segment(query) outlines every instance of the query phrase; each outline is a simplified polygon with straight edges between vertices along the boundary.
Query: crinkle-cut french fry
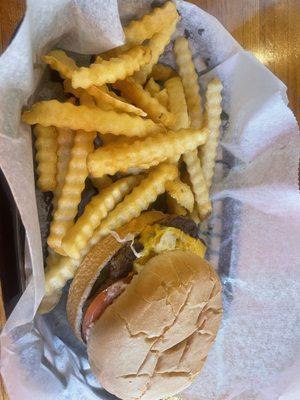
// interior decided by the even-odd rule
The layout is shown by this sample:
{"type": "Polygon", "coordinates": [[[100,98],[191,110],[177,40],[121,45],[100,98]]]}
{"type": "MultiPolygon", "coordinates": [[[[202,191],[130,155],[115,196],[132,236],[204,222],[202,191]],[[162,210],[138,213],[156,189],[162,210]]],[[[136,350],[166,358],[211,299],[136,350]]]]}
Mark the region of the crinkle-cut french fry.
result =
{"type": "MultiPolygon", "coordinates": [[[[74,88],[72,85],[71,79],[74,72],[80,69],[72,58],[67,55],[64,51],[60,50],[54,50],[47,55],[43,57],[43,61],[49,65],[53,69],[60,73],[61,77],[65,79],[64,86],[65,91],[73,94],[79,98],[83,91],[82,87],[74,88]]],[[[96,60],[95,64],[101,64],[104,60],[98,56],[96,60]]],[[[149,53],[149,49],[145,51],[149,53]]],[[[86,70],[90,68],[82,68],[86,70]]],[[[135,54],[133,51],[133,55],[135,54]]]]}
{"type": "Polygon", "coordinates": [[[65,284],[68,280],[73,278],[76,270],[79,266],[82,260],[73,259],[69,257],[65,257],[60,255],[57,261],[53,264],[46,267],[45,272],[45,296],[40,306],[39,311],[41,313],[49,312],[58,302],[61,296],[61,290],[65,284]]]}
{"type": "Polygon", "coordinates": [[[107,175],[105,175],[100,178],[94,178],[90,177],[90,179],[94,188],[98,190],[98,192],[102,192],[100,191],[102,190],[113,184],[113,180],[107,175]]]}
{"type": "MultiPolygon", "coordinates": [[[[207,188],[197,150],[194,150],[183,155],[183,159],[186,165],[189,174],[191,185],[195,198],[200,217],[203,219],[211,212],[211,205],[207,188]]],[[[189,120],[187,112],[187,107],[182,84],[181,79],[176,77],[171,79],[165,83],[169,94],[169,105],[170,109],[176,116],[176,129],[189,126],[189,120]]]]}
{"type": "MultiPolygon", "coordinates": [[[[127,43],[123,45],[109,50],[96,56],[95,63],[100,63],[105,60],[107,61],[111,59],[112,58],[116,58],[123,53],[130,49],[131,45],[128,43],[127,43]]],[[[143,43],[138,43],[141,44],[143,43]]]]}
{"type": "MultiPolygon", "coordinates": [[[[101,93],[105,94],[101,89],[94,86],[93,86],[87,90],[79,88],[78,89],[74,89],[71,84],[71,82],[69,79],[65,79],[63,84],[64,86],[64,90],[66,93],[70,93],[77,97],[79,99],[84,99],[83,103],[87,106],[91,107],[96,105],[99,106],[98,102],[94,95],[95,94],[97,90],[100,94],[101,93]]],[[[113,110],[113,107],[108,104],[108,105],[105,104],[100,107],[101,108],[108,111],[113,110]]],[[[71,101],[71,103],[75,105],[77,101],[71,101]]],[[[69,99],[66,101],[70,102],[69,99]]]]}
{"type": "Polygon", "coordinates": [[[176,200],[178,204],[185,208],[190,212],[192,212],[194,205],[194,196],[189,186],[181,181],[179,178],[175,179],[175,180],[167,182],[166,186],[166,190],[168,194],[176,200]]]}
{"type": "Polygon", "coordinates": [[[186,216],[187,214],[187,210],[182,206],[172,197],[167,193],[166,201],[168,209],[168,213],[177,215],[182,216],[186,216]]]}
{"type": "MultiPolygon", "coordinates": [[[[94,140],[97,134],[96,132],[85,132],[80,130],[75,133],[73,146],[71,152],[67,172],[65,175],[65,179],[61,189],[61,194],[58,200],[56,209],[53,215],[53,219],[51,223],[49,236],[47,242],[50,247],[60,254],[65,255],[65,252],[62,247],[62,241],[68,230],[72,227],[74,223],[73,221],[77,213],[79,204],[81,199],[81,193],[85,186],[85,181],[88,175],[87,162],[87,155],[94,150],[94,140]]],[[[81,104],[85,106],[94,100],[88,95],[82,95],[80,99],[81,104]]]]}
{"type": "Polygon", "coordinates": [[[101,86],[96,86],[97,88],[103,92],[110,94],[111,96],[115,98],[120,99],[123,101],[127,101],[124,98],[116,94],[114,91],[110,90],[106,84],[105,84],[101,86]]]}
{"type": "Polygon", "coordinates": [[[130,168],[126,171],[125,175],[129,175],[127,174],[134,175],[140,175],[146,172],[146,171],[140,168],[130,168]]]}
{"type": "Polygon", "coordinates": [[[81,95],[80,98],[80,104],[89,107],[96,107],[96,104],[94,100],[93,96],[92,96],[88,93],[84,91],[81,95]]]}
{"type": "Polygon", "coordinates": [[[62,290],[52,291],[51,295],[47,296],[44,297],[38,309],[38,313],[40,314],[44,314],[50,312],[59,302],[62,296],[62,290]]]}
{"type": "Polygon", "coordinates": [[[97,86],[98,89],[103,92],[107,93],[111,93],[111,92],[108,88],[106,84],[105,84],[101,86],[97,86]]]}
{"type": "MultiPolygon", "coordinates": [[[[50,267],[46,267],[45,274],[45,295],[39,308],[39,313],[46,313],[53,309],[58,302],[61,296],[61,290],[69,279],[73,278],[76,270],[80,264],[84,256],[88,253],[92,245],[90,243],[83,249],[80,260],[67,257],[60,256],[58,261],[50,267]]],[[[159,218],[159,213],[163,218],[163,214],[156,211],[150,211],[148,212],[142,213],[138,219],[132,219],[126,226],[125,231],[121,228],[117,230],[118,234],[123,237],[125,233],[131,232],[133,234],[138,234],[146,225],[150,225],[159,218]]]]}
{"type": "Polygon", "coordinates": [[[176,59],[177,64],[179,68],[179,74],[182,80],[183,85],[187,104],[188,113],[190,117],[191,121],[191,127],[196,128],[202,126],[202,106],[201,97],[199,92],[199,88],[198,77],[195,67],[192,60],[192,54],[189,48],[188,40],[184,37],[180,37],[175,40],[174,48],[176,59]]]}
{"type": "Polygon", "coordinates": [[[188,129],[175,132],[171,131],[150,136],[142,140],[138,140],[129,144],[120,140],[99,148],[94,152],[88,156],[88,169],[92,177],[100,177],[106,174],[113,175],[117,172],[125,172],[130,168],[134,167],[147,169],[169,159],[174,156],[193,150],[206,141],[208,130],[206,127],[201,130],[194,130],[188,129]]]}
{"type": "Polygon", "coordinates": [[[50,247],[60,254],[66,255],[61,246],[63,238],[73,224],[73,221],[77,213],[77,209],[81,199],[81,193],[85,186],[85,179],[87,178],[88,174],[86,159],[88,154],[93,151],[93,143],[96,133],[92,132],[88,133],[80,130],[75,133],[74,139],[74,143],[72,148],[67,172],[65,176],[65,180],[61,190],[61,195],[58,201],[57,208],[53,216],[52,222],[50,226],[50,233],[47,242],[50,247]]]}
{"type": "Polygon", "coordinates": [[[110,233],[110,231],[114,230],[122,226],[134,218],[138,217],[142,212],[148,208],[150,204],[154,202],[159,195],[165,192],[165,186],[167,181],[175,179],[178,175],[178,170],[176,166],[171,164],[163,163],[150,170],[150,171],[147,177],[142,180],[140,184],[133,189],[131,193],[126,196],[122,202],[118,204],[112,212],[108,215],[106,219],[102,221],[99,227],[95,230],[93,235],[89,242],[90,246],[96,243],[104,236],[110,233]]]}
{"type": "Polygon", "coordinates": [[[108,61],[104,60],[100,63],[96,63],[92,64],[88,67],[82,67],[72,73],[72,85],[75,89],[79,87],[83,88],[87,88],[93,85],[101,86],[106,83],[113,83],[119,79],[124,79],[140,69],[143,66],[151,60],[151,49],[147,46],[137,46],[130,49],[116,58],[113,58],[108,61]]]}
{"type": "Polygon", "coordinates": [[[151,72],[153,67],[157,62],[160,56],[163,52],[165,48],[171,40],[171,37],[174,32],[176,28],[177,21],[180,19],[178,15],[173,22],[165,27],[159,32],[154,35],[149,41],[148,47],[150,48],[151,52],[151,58],[149,62],[143,67],[133,75],[134,79],[139,83],[143,85],[146,81],[151,72]]]}
{"type": "Polygon", "coordinates": [[[151,77],[148,81],[145,86],[145,90],[146,90],[151,94],[149,95],[153,96],[157,93],[159,93],[161,89],[160,90],[160,85],[151,77]]]}
{"type": "Polygon", "coordinates": [[[128,78],[128,79],[121,81],[117,81],[114,86],[120,90],[123,97],[124,97],[137,106],[144,110],[147,114],[153,121],[159,123],[163,123],[167,127],[171,128],[174,124],[175,118],[165,107],[160,104],[158,100],[151,96],[141,85],[137,83],[132,79],[128,78]]]}
{"type": "MultiPolygon", "coordinates": [[[[106,145],[112,142],[114,142],[118,140],[118,138],[125,138],[125,136],[119,136],[108,133],[103,135],[101,134],[100,133],[100,137],[103,145],[106,145]]],[[[136,138],[135,139],[136,141],[136,138]]]]}
{"type": "Polygon", "coordinates": [[[115,207],[133,188],[142,178],[138,176],[132,176],[123,178],[115,182],[110,186],[101,191],[98,195],[94,196],[85,208],[84,212],[66,234],[62,242],[62,247],[67,255],[73,258],[80,259],[81,250],[85,248],[95,229],[99,226],[101,222],[115,207]]]}
{"type": "Polygon", "coordinates": [[[152,12],[143,16],[140,20],[135,20],[131,21],[129,25],[124,28],[125,38],[126,36],[126,41],[132,45],[141,44],[144,40],[149,39],[157,32],[161,31],[162,26],[167,26],[173,22],[174,20],[178,18],[178,14],[176,9],[176,5],[171,1],[168,1],[161,7],[154,8],[152,12]]]}
{"type": "Polygon", "coordinates": [[[120,143],[126,143],[130,144],[136,141],[138,139],[135,137],[127,137],[123,135],[118,136],[111,134],[107,134],[103,135],[100,135],[103,145],[106,145],[113,142],[117,144],[120,143]]]}
{"type": "Polygon", "coordinates": [[[199,224],[201,221],[199,217],[198,208],[196,204],[195,205],[195,206],[192,212],[192,213],[189,214],[189,217],[197,224],[199,224]]]}
{"type": "MultiPolygon", "coordinates": [[[[154,93],[154,97],[159,101],[159,103],[167,109],[168,109],[169,101],[168,94],[166,89],[164,89],[159,92],[155,94],[154,93]]],[[[174,127],[174,122],[173,125],[174,127]]]]}
{"type": "Polygon", "coordinates": [[[78,67],[73,59],[67,55],[64,51],[60,50],[54,50],[52,51],[51,51],[46,55],[42,57],[42,60],[47,64],[53,69],[57,71],[63,79],[69,78],[70,79],[71,78],[74,71],[78,70],[78,67]]]}
{"type": "Polygon", "coordinates": [[[104,176],[100,178],[96,178],[90,177],[92,184],[98,191],[99,192],[109,186],[113,184],[113,180],[108,175],[104,175],[104,176]]]}
{"type": "Polygon", "coordinates": [[[168,159],[168,162],[172,163],[177,165],[180,159],[181,155],[176,154],[178,155],[173,156],[168,159]]]}
{"type": "Polygon", "coordinates": [[[128,103],[110,91],[106,92],[102,90],[95,86],[93,86],[86,90],[89,94],[93,96],[95,100],[98,107],[102,108],[103,104],[107,104],[111,106],[111,107],[120,111],[134,114],[145,117],[148,114],[141,109],[133,105],[128,103]]]}
{"type": "Polygon", "coordinates": [[[50,267],[56,263],[58,262],[58,261],[61,256],[52,250],[52,249],[48,247],[48,254],[46,258],[46,267],[50,267]]]}
{"type": "Polygon", "coordinates": [[[159,81],[164,82],[169,79],[176,76],[177,75],[175,71],[170,67],[166,65],[158,63],[153,66],[150,76],[156,81],[159,81]]]}
{"type": "Polygon", "coordinates": [[[42,101],[34,104],[31,110],[27,111],[22,114],[22,121],[31,125],[39,123],[44,126],[54,126],[62,128],[69,128],[74,130],[81,129],[87,132],[93,131],[97,131],[103,134],[108,133],[112,133],[116,135],[135,136],[145,136],[157,132],[162,131],[162,128],[149,119],[144,119],[138,116],[129,115],[125,113],[120,113],[113,111],[104,111],[97,107],[88,107],[83,105],[77,106],[67,103],[61,103],[56,100],[51,100],[47,101],[42,101]]]}
{"type": "MultiPolygon", "coordinates": [[[[55,189],[53,193],[52,206],[53,204],[52,216],[56,210],[57,206],[58,198],[60,197],[62,188],[67,170],[71,152],[72,145],[73,147],[74,132],[69,129],[56,128],[57,134],[57,171],[56,178],[57,184],[55,189]]],[[[71,97],[66,100],[73,105],[77,102],[75,97],[71,97]]],[[[54,252],[49,248],[48,248],[49,252],[54,252]]]]}
{"type": "Polygon", "coordinates": [[[176,5],[172,2],[168,0],[162,7],[158,7],[154,9],[151,13],[144,15],[141,19],[132,21],[124,29],[125,36],[126,40],[126,44],[122,46],[113,49],[99,55],[105,59],[113,57],[116,57],[133,46],[142,44],[146,40],[151,38],[155,34],[161,31],[163,26],[169,26],[174,20],[178,18],[178,13],[176,9],[176,5]]]}
{"type": "Polygon", "coordinates": [[[108,103],[104,102],[97,101],[95,100],[97,105],[101,110],[106,111],[114,111],[118,112],[119,110],[118,111],[115,107],[108,103]]]}
{"type": "Polygon", "coordinates": [[[206,98],[206,111],[209,130],[210,132],[206,143],[201,149],[201,161],[205,179],[207,184],[208,190],[210,189],[214,172],[217,149],[220,130],[221,120],[220,116],[222,111],[221,105],[222,97],[221,98],[222,84],[219,79],[215,78],[209,83],[207,87],[206,98]]]}
{"type": "Polygon", "coordinates": [[[75,89],[72,87],[71,80],[69,79],[65,79],[63,83],[64,91],[66,93],[70,93],[72,94],[79,99],[82,94],[84,90],[85,89],[77,88],[79,89],[75,89]]]}
{"type": "MultiPolygon", "coordinates": [[[[191,218],[196,224],[200,223],[200,220],[198,212],[198,207],[196,201],[193,208],[193,211],[190,213],[188,213],[189,218],[191,218]]],[[[192,185],[188,171],[186,169],[182,172],[180,177],[182,181],[188,185],[192,190],[192,185]]]]}
{"type": "Polygon", "coordinates": [[[211,201],[210,201],[206,183],[200,161],[198,155],[197,149],[194,150],[183,155],[183,159],[186,165],[190,178],[191,183],[197,206],[200,219],[203,220],[211,213],[211,201]]]}
{"type": "Polygon", "coordinates": [[[52,68],[50,69],[56,70],[64,80],[63,84],[65,93],[72,93],[75,97],[79,98],[83,94],[83,89],[75,89],[72,87],[71,80],[73,72],[79,69],[74,60],[70,57],[62,50],[53,50],[46,55],[42,57],[42,60],[52,68]]]}
{"type": "MultiPolygon", "coordinates": [[[[106,56],[106,53],[103,53],[102,56],[98,55],[99,56],[96,56],[94,63],[102,63],[102,61],[106,60],[110,60],[108,59],[113,58],[109,56],[106,56]]],[[[117,57],[120,53],[117,54],[117,52],[115,56],[113,56],[113,57],[117,57]]]]}
{"type": "Polygon", "coordinates": [[[47,127],[37,124],[33,130],[36,138],[35,143],[36,152],[37,170],[38,177],[37,184],[38,188],[43,192],[47,191],[51,191],[55,190],[56,184],[57,158],[57,133],[56,129],[52,126],[47,127]]]}
{"type": "Polygon", "coordinates": [[[52,199],[53,207],[53,215],[57,207],[57,202],[61,195],[61,192],[65,179],[71,154],[71,150],[73,145],[74,137],[74,132],[69,129],[57,128],[57,134],[58,132],[57,141],[58,146],[57,151],[57,171],[56,178],[57,184],[53,194],[53,201],[52,199]]]}
{"type": "MultiPolygon", "coordinates": [[[[51,52],[46,56],[43,57],[44,61],[50,65],[54,69],[60,72],[61,76],[65,77],[64,84],[64,91],[72,94],[79,98],[85,93],[84,89],[80,88],[75,89],[72,85],[70,78],[72,77],[72,73],[78,69],[73,59],[67,56],[65,52],[59,50],[51,52]]],[[[146,113],[142,110],[132,105],[125,102],[120,98],[112,92],[111,92],[104,86],[100,87],[92,86],[86,91],[94,97],[99,107],[106,110],[111,110],[115,108],[121,111],[131,113],[142,116],[146,116],[146,113]],[[106,103],[109,106],[113,107],[107,107],[106,103]]],[[[96,58],[99,60],[99,57],[96,58]]]]}
{"type": "Polygon", "coordinates": [[[165,82],[165,87],[168,92],[169,104],[169,108],[176,118],[175,126],[175,130],[182,129],[188,127],[190,123],[187,110],[187,106],[184,92],[181,80],[179,77],[173,77],[165,82]]]}

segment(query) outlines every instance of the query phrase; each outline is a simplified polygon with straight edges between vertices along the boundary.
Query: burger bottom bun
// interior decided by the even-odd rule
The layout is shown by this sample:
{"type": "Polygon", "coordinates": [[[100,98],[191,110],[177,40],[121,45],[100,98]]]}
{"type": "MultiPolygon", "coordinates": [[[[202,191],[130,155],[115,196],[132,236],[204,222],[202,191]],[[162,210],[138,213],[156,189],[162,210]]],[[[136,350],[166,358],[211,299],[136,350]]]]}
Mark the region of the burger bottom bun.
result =
{"type": "Polygon", "coordinates": [[[186,388],[200,371],[206,359],[209,350],[216,337],[222,314],[221,285],[215,271],[206,261],[191,253],[176,250],[153,257],[144,267],[138,275],[134,276],[127,288],[105,311],[101,317],[91,328],[88,343],[88,354],[93,372],[105,389],[124,400],[134,399],[153,400],[171,396],[186,388]]]}

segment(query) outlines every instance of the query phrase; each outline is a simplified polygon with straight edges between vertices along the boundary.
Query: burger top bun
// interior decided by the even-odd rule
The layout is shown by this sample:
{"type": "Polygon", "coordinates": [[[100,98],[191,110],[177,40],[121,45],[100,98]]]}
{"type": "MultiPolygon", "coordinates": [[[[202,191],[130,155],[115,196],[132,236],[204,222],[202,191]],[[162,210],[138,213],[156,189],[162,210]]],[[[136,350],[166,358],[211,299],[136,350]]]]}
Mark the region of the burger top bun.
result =
{"type": "MultiPolygon", "coordinates": [[[[101,240],[94,246],[91,249],[79,267],[76,273],[69,290],[67,305],[67,314],[69,322],[74,332],[78,339],[82,340],[81,332],[82,312],[83,306],[89,295],[93,286],[101,272],[103,268],[124,244],[124,242],[118,241],[113,235],[109,235],[102,240],[101,240]]],[[[141,232],[148,225],[155,223],[164,218],[165,214],[157,211],[149,211],[142,214],[121,228],[116,230],[117,235],[122,239],[126,238],[130,234],[135,236],[141,232]]]]}
{"type": "Polygon", "coordinates": [[[88,355],[93,372],[105,389],[124,400],[134,399],[153,400],[171,396],[186,388],[200,371],[206,359],[209,350],[214,341],[220,324],[222,311],[221,285],[215,271],[206,261],[191,253],[177,250],[166,252],[154,257],[146,264],[139,274],[135,275],[126,289],[106,310],[91,328],[88,340],[88,355]]]}

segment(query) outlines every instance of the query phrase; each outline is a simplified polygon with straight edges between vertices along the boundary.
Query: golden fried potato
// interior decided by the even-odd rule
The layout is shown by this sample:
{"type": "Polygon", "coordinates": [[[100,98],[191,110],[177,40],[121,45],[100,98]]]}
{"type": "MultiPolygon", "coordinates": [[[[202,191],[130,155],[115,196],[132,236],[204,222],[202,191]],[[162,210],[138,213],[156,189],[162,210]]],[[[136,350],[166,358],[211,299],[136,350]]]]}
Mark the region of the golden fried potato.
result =
{"type": "MultiPolygon", "coordinates": [[[[197,149],[193,149],[195,150],[188,152],[183,155],[183,159],[186,165],[195,199],[200,217],[203,219],[211,212],[211,204],[208,192],[197,149]]],[[[169,79],[165,84],[169,94],[169,107],[176,117],[176,123],[175,125],[177,129],[188,126],[189,124],[189,119],[187,111],[187,106],[184,93],[182,82],[179,77],[169,79]]]]}
{"type": "Polygon", "coordinates": [[[173,214],[181,216],[186,216],[188,213],[186,209],[182,206],[172,197],[167,193],[166,202],[169,214],[173,214]]]}
{"type": "MultiPolygon", "coordinates": [[[[66,255],[62,247],[62,240],[70,227],[72,227],[78,208],[81,198],[81,194],[85,186],[85,181],[88,175],[87,164],[87,155],[94,149],[94,140],[96,136],[96,132],[90,132],[88,133],[80,130],[75,133],[73,145],[70,154],[68,165],[57,201],[57,205],[53,214],[53,219],[50,225],[50,232],[47,242],[49,247],[51,248],[61,255],[66,255]]],[[[90,104],[94,100],[88,95],[82,95],[80,99],[82,105],[90,104]]]]}
{"type": "Polygon", "coordinates": [[[37,185],[40,190],[44,192],[47,191],[54,191],[56,187],[57,159],[57,131],[53,126],[45,127],[41,125],[37,124],[33,131],[36,138],[35,143],[36,152],[37,170],[38,179],[37,180],[37,185]]]}
{"type": "Polygon", "coordinates": [[[84,91],[83,91],[81,95],[80,96],[80,104],[86,106],[90,108],[96,107],[96,104],[94,100],[93,96],[92,96],[88,93],[84,91]]]}
{"type": "Polygon", "coordinates": [[[107,92],[95,86],[91,86],[91,87],[87,89],[88,93],[93,96],[95,100],[98,107],[102,108],[106,104],[110,106],[114,109],[122,112],[135,114],[143,117],[147,116],[147,113],[141,109],[127,102],[122,98],[118,96],[113,92],[107,90],[107,92]]]}
{"type": "Polygon", "coordinates": [[[188,113],[190,117],[191,121],[191,127],[197,128],[201,126],[202,122],[202,103],[199,89],[198,76],[193,63],[192,58],[192,54],[189,48],[188,40],[184,37],[180,37],[175,40],[174,48],[176,59],[177,64],[179,68],[179,74],[182,80],[183,85],[187,104],[188,113]]]}
{"type": "Polygon", "coordinates": [[[128,143],[121,140],[111,143],[99,148],[88,156],[88,168],[92,177],[100,177],[107,174],[113,175],[117,172],[125,172],[130,168],[140,168],[145,169],[154,166],[175,156],[193,150],[206,141],[208,130],[209,129],[205,128],[201,130],[181,130],[176,132],[170,131],[166,133],[161,133],[148,137],[143,140],[137,140],[132,143],[128,143]]]}
{"type": "Polygon", "coordinates": [[[179,19],[178,14],[174,21],[170,25],[166,25],[163,30],[155,34],[149,41],[148,47],[150,48],[151,52],[151,60],[139,71],[134,74],[134,78],[136,82],[142,84],[142,85],[146,82],[147,78],[151,73],[153,66],[157,63],[160,56],[163,52],[165,48],[169,43],[172,35],[176,29],[176,25],[179,19]]]}
{"type": "Polygon", "coordinates": [[[149,171],[148,177],[144,178],[139,185],[135,187],[131,193],[126,196],[122,202],[118,204],[114,210],[108,215],[106,219],[102,221],[99,227],[95,231],[89,243],[92,245],[98,242],[100,238],[104,237],[112,231],[122,226],[134,218],[140,215],[142,211],[147,210],[150,204],[154,202],[159,194],[164,194],[166,182],[173,180],[178,176],[178,171],[177,167],[171,164],[163,163],[149,171]]]}
{"type": "Polygon", "coordinates": [[[73,146],[71,152],[68,168],[58,201],[57,207],[54,213],[50,228],[50,233],[47,242],[50,248],[51,248],[60,254],[65,255],[65,253],[61,246],[63,238],[73,224],[81,198],[81,194],[85,186],[85,181],[88,175],[88,171],[86,161],[87,155],[93,151],[93,143],[96,133],[92,132],[88,133],[80,130],[75,133],[73,146]]]}
{"type": "Polygon", "coordinates": [[[100,178],[96,178],[90,177],[92,184],[99,192],[103,189],[104,189],[109,186],[113,183],[113,181],[108,175],[104,175],[104,176],[100,178]]]}
{"type": "Polygon", "coordinates": [[[221,103],[222,100],[221,93],[223,87],[221,81],[216,78],[209,83],[207,87],[206,98],[206,110],[209,130],[210,132],[206,143],[201,149],[201,159],[204,175],[208,189],[210,189],[212,183],[212,179],[214,172],[217,149],[220,131],[221,122],[221,118],[220,118],[222,110],[221,103]]]}
{"type": "Polygon", "coordinates": [[[82,94],[84,91],[84,89],[78,88],[79,89],[74,89],[72,86],[71,80],[69,79],[65,79],[63,83],[64,91],[65,93],[69,93],[72,94],[79,99],[82,94]]]}
{"type": "Polygon", "coordinates": [[[154,8],[149,14],[145,14],[141,19],[131,21],[128,26],[125,27],[124,30],[126,40],[126,44],[122,46],[113,49],[101,54],[101,58],[108,59],[112,57],[116,57],[123,53],[131,47],[142,44],[144,41],[153,37],[153,35],[161,31],[163,26],[168,26],[179,17],[176,9],[176,5],[172,2],[168,1],[161,7],[154,8]]]}
{"type": "Polygon", "coordinates": [[[45,295],[40,306],[38,310],[40,314],[46,313],[53,309],[60,299],[62,293],[61,290],[68,280],[73,278],[76,270],[79,266],[82,260],[73,259],[69,257],[66,257],[59,255],[57,259],[54,263],[47,265],[45,271],[45,295]]]}
{"type": "Polygon", "coordinates": [[[197,205],[196,204],[192,212],[192,213],[189,214],[189,217],[197,224],[199,224],[201,222],[198,211],[197,205]]]}
{"type": "Polygon", "coordinates": [[[116,135],[135,136],[144,136],[161,131],[162,128],[149,119],[143,119],[138,116],[129,115],[125,113],[118,113],[114,111],[105,111],[95,107],[91,108],[84,105],[77,106],[67,103],[61,103],[56,100],[50,100],[48,101],[42,101],[34,104],[31,110],[27,111],[22,114],[22,121],[31,125],[39,123],[44,126],[55,126],[61,128],[69,128],[74,130],[81,129],[87,132],[93,131],[97,131],[103,134],[108,133],[112,133],[116,135]]]}
{"type": "Polygon", "coordinates": [[[50,267],[56,263],[57,263],[60,257],[60,255],[56,253],[50,248],[48,246],[48,254],[46,258],[46,268],[49,267],[50,267]]]}
{"type": "Polygon", "coordinates": [[[176,118],[175,125],[175,130],[181,129],[189,127],[190,123],[188,114],[186,101],[182,83],[180,77],[173,77],[166,81],[164,85],[167,90],[168,94],[169,104],[169,108],[176,118]]]}
{"type": "MultiPolygon", "coordinates": [[[[163,106],[167,109],[168,109],[169,103],[169,99],[168,94],[166,89],[162,89],[161,91],[155,94],[154,95],[154,96],[162,106],[163,106]]],[[[173,121],[173,128],[175,124],[173,121]]]]}
{"type": "Polygon", "coordinates": [[[174,180],[167,182],[166,186],[166,190],[169,195],[176,200],[178,204],[185,208],[190,212],[192,212],[194,205],[194,196],[189,186],[178,178],[174,180]]]}
{"type": "Polygon", "coordinates": [[[78,70],[78,68],[74,60],[65,53],[64,51],[60,50],[55,50],[51,51],[46,55],[42,57],[42,60],[47,64],[53,69],[57,71],[63,79],[67,79],[65,78],[71,79],[72,75],[74,71],[78,70]]]}
{"type": "MultiPolygon", "coordinates": [[[[92,86],[87,89],[87,93],[94,97],[99,107],[105,110],[112,110],[116,109],[123,112],[131,113],[142,116],[148,115],[142,110],[126,102],[126,101],[107,89],[105,85],[101,86],[102,87],[92,86]]],[[[59,71],[61,76],[71,78],[74,71],[79,69],[72,58],[68,57],[64,51],[51,51],[48,55],[43,57],[43,60],[50,65],[52,69],[59,71]]],[[[65,79],[63,84],[65,93],[70,93],[79,98],[85,93],[85,90],[81,88],[74,89],[70,79],[65,79]]],[[[96,58],[99,62],[99,57],[96,58]]]]}
{"type": "Polygon", "coordinates": [[[151,77],[148,81],[145,86],[145,90],[146,90],[151,94],[149,95],[153,96],[158,93],[159,93],[161,89],[160,90],[160,85],[151,77]]]}
{"type": "Polygon", "coordinates": [[[173,77],[177,76],[176,72],[169,66],[162,64],[158,63],[153,66],[150,76],[151,77],[156,81],[159,81],[164,82],[169,79],[173,77]]]}
{"type": "Polygon", "coordinates": [[[101,222],[115,207],[133,188],[142,178],[138,176],[130,176],[119,180],[101,191],[98,195],[95,195],[87,205],[83,213],[67,233],[63,239],[62,244],[63,249],[67,255],[73,258],[80,259],[81,250],[86,246],[94,231],[99,225],[101,222]]]}
{"type": "Polygon", "coordinates": [[[183,155],[183,159],[186,165],[189,175],[197,206],[200,219],[203,220],[210,214],[212,209],[208,191],[201,164],[199,159],[197,150],[194,150],[183,155]]]}
{"type": "Polygon", "coordinates": [[[176,5],[171,1],[168,1],[161,7],[154,8],[152,12],[143,16],[140,20],[135,20],[131,21],[129,25],[124,28],[125,37],[127,42],[133,45],[141,44],[145,40],[152,38],[155,33],[160,32],[163,26],[169,26],[174,20],[178,19],[178,14],[176,9],[176,5]]]}
{"type": "Polygon", "coordinates": [[[61,195],[61,191],[64,184],[69,162],[71,155],[71,150],[73,145],[74,139],[74,133],[72,130],[68,129],[57,128],[57,134],[58,132],[57,141],[58,146],[57,151],[57,171],[56,178],[57,184],[55,189],[53,193],[53,201],[52,199],[53,206],[53,210],[53,215],[57,207],[57,202],[61,195]]]}
{"type": "Polygon", "coordinates": [[[160,104],[158,100],[151,96],[149,92],[143,89],[141,85],[136,83],[133,79],[129,78],[123,81],[117,81],[114,86],[121,91],[122,96],[133,103],[137,106],[144,110],[151,119],[155,122],[164,124],[167,127],[172,128],[174,124],[175,120],[175,116],[170,113],[165,107],[160,104]]]}
{"type": "Polygon", "coordinates": [[[112,58],[108,60],[103,60],[100,64],[99,62],[92,64],[88,67],[82,67],[72,73],[72,86],[75,88],[87,88],[93,85],[100,86],[107,83],[113,83],[120,79],[124,79],[129,76],[130,76],[135,72],[140,70],[142,66],[149,62],[151,58],[151,49],[147,46],[135,46],[124,53],[119,55],[117,58],[112,58]]]}

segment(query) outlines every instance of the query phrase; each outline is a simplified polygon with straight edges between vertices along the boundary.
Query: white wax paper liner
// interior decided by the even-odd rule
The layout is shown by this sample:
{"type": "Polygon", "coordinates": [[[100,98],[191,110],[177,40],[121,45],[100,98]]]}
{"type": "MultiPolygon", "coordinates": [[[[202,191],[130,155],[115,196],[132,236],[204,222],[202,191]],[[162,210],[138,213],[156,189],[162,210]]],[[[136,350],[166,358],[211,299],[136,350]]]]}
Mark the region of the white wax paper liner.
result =
{"type": "MultiPolygon", "coordinates": [[[[191,4],[177,1],[182,18],[176,34],[187,34],[193,47],[195,64],[200,68],[204,59],[209,68],[199,77],[203,88],[212,76],[220,76],[224,85],[223,128],[213,189],[214,205],[213,214],[206,227],[209,259],[219,271],[223,285],[225,312],[222,327],[202,372],[193,385],[180,396],[187,399],[211,400],[238,399],[298,400],[300,396],[298,383],[300,330],[299,324],[300,290],[300,205],[298,187],[298,168],[299,138],[296,120],[286,105],[286,87],[253,57],[244,51],[216,19],[191,4]]],[[[55,91],[39,84],[46,76],[39,57],[53,47],[60,47],[80,53],[97,53],[122,43],[123,34],[118,16],[118,6],[122,22],[126,23],[134,16],[139,16],[150,9],[150,1],[67,0],[29,0],[24,20],[15,38],[0,60],[0,164],[15,198],[26,232],[25,268],[32,272],[23,295],[1,334],[1,371],[11,399],[83,399],[110,398],[109,394],[100,388],[91,373],[84,348],[73,336],[65,317],[65,295],[56,309],[47,316],[33,318],[43,294],[43,268],[40,231],[35,197],[30,128],[20,123],[20,108],[40,98],[52,96],[55,91]]],[[[174,66],[174,60],[170,45],[162,60],[174,66]]],[[[45,215],[45,204],[39,201],[39,216],[45,215]]],[[[41,220],[42,232],[46,228],[41,220]]]]}

